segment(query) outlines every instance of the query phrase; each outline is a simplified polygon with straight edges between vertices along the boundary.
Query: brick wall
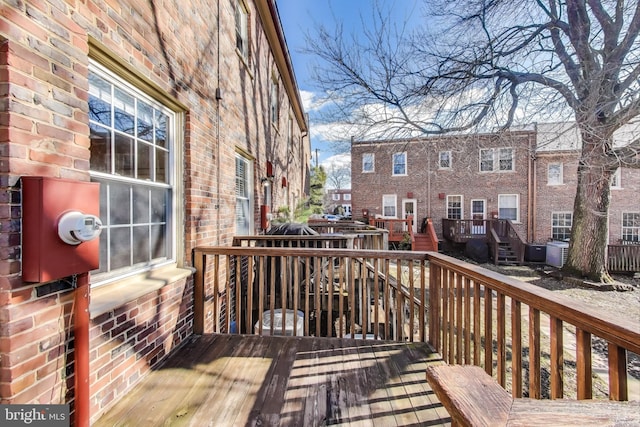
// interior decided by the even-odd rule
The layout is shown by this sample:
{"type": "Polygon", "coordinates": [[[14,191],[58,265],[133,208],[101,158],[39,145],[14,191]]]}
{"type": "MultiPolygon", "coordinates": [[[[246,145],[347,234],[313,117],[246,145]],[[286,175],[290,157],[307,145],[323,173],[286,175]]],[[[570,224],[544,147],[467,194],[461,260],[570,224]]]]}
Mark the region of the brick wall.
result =
{"type": "Polygon", "coordinates": [[[446,196],[451,195],[462,195],[464,218],[470,219],[471,199],[485,199],[487,215],[498,210],[498,194],[519,194],[520,223],[516,225],[520,233],[526,236],[527,210],[527,173],[529,166],[530,149],[534,136],[528,132],[441,137],[414,140],[373,142],[354,142],[351,149],[352,159],[352,202],[354,218],[362,217],[362,209],[368,210],[371,216],[382,214],[382,194],[397,194],[397,209],[400,217],[403,199],[416,199],[416,218],[419,225],[424,217],[432,217],[437,234],[442,238],[441,219],[446,217],[446,196]],[[512,147],[515,151],[515,170],[511,172],[479,172],[479,149],[484,148],[493,148],[512,147]],[[398,152],[407,152],[407,176],[392,176],[392,155],[398,152]],[[364,153],[373,153],[375,157],[375,173],[362,173],[362,157],[364,153]],[[439,151],[451,151],[452,168],[448,169],[438,168],[438,155],[439,151]]]}
{"type": "MultiPolygon", "coordinates": [[[[136,0],[118,2],[5,2],[0,20],[0,88],[3,96],[0,120],[0,403],[73,403],[73,346],[71,309],[73,294],[67,279],[44,284],[23,283],[21,277],[21,207],[19,177],[26,175],[55,177],[89,181],[88,72],[90,58],[113,65],[127,74],[126,80],[143,82],[153,93],[184,109],[184,143],[183,210],[177,264],[188,267],[192,248],[199,245],[229,244],[235,232],[235,156],[240,151],[254,162],[253,202],[255,232],[259,231],[259,207],[265,200],[259,178],[265,177],[267,160],[274,164],[274,180],[269,189],[273,206],[289,205],[292,209],[304,197],[310,152],[303,128],[284,83],[287,70],[276,62],[255,1],[248,0],[251,54],[245,63],[235,48],[234,0],[210,3],[197,0],[162,4],[136,0]],[[275,78],[279,83],[279,120],[273,125],[268,114],[270,81],[275,78]]],[[[91,416],[95,419],[191,333],[193,319],[192,280],[181,278],[100,313],[92,313],[91,340],[91,416]]],[[[258,0],[264,9],[267,1],[258,0]]]]}

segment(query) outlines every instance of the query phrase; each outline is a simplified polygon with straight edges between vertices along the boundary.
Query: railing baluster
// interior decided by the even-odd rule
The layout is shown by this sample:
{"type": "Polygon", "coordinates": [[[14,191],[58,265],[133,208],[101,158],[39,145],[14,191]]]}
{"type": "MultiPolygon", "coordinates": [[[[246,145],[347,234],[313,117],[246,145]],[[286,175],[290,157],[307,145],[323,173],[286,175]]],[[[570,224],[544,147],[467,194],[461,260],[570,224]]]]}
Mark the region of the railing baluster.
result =
{"type": "Polygon", "coordinates": [[[300,257],[291,257],[291,261],[293,264],[293,297],[292,295],[293,303],[293,314],[294,312],[293,321],[293,335],[297,335],[298,319],[299,302],[300,294],[299,290],[300,284],[300,273],[299,269],[300,265],[300,257]]]}
{"type": "Polygon", "coordinates": [[[506,339],[506,317],[505,296],[502,292],[497,292],[497,333],[496,337],[497,341],[497,372],[498,382],[504,389],[506,382],[506,347],[505,343],[506,339]]]}
{"type": "Polygon", "coordinates": [[[322,280],[322,257],[318,256],[319,257],[314,257],[314,298],[315,320],[315,324],[316,328],[315,335],[317,337],[321,336],[321,296],[322,288],[321,290],[322,280]]]}
{"type": "Polygon", "coordinates": [[[429,299],[428,303],[429,307],[429,340],[437,351],[441,352],[440,340],[441,322],[440,314],[441,312],[441,295],[440,290],[441,282],[442,266],[430,264],[429,287],[429,299]]]}
{"type": "Polygon", "coordinates": [[[609,396],[611,400],[622,401],[628,401],[627,370],[627,353],[625,349],[612,343],[608,343],[609,373],[609,396]]]}
{"type": "Polygon", "coordinates": [[[559,399],[563,398],[563,380],[564,358],[563,354],[564,350],[563,339],[563,322],[554,316],[550,316],[550,369],[551,373],[550,384],[550,395],[551,399],[559,399]]]}
{"type": "Polygon", "coordinates": [[[202,252],[194,251],[194,267],[196,270],[194,277],[194,334],[200,335],[204,333],[205,305],[205,286],[206,264],[206,254],[202,252]]]}
{"type": "Polygon", "coordinates": [[[334,274],[334,257],[328,257],[329,262],[328,267],[328,275],[327,284],[328,290],[327,313],[327,333],[329,337],[333,337],[333,327],[332,323],[333,315],[333,310],[334,274]]]}
{"type": "Polygon", "coordinates": [[[289,257],[284,256],[279,258],[280,270],[280,274],[279,287],[281,299],[281,333],[283,336],[286,335],[286,316],[287,303],[288,281],[288,261],[289,257]]]}
{"type": "MultiPolygon", "coordinates": [[[[374,298],[375,302],[374,307],[374,320],[373,318],[374,325],[373,330],[375,340],[376,339],[380,338],[379,321],[380,300],[379,289],[379,274],[374,274],[374,298]]],[[[373,261],[373,268],[375,272],[379,272],[379,258],[375,258],[373,261]]]]}
{"type": "Polygon", "coordinates": [[[455,332],[456,325],[455,324],[455,307],[456,303],[455,299],[456,285],[456,275],[453,270],[449,270],[448,279],[450,284],[448,288],[448,301],[449,305],[448,312],[448,326],[447,330],[448,334],[448,359],[448,363],[453,364],[455,363],[455,345],[456,341],[455,332]]]}
{"type": "Polygon", "coordinates": [[[355,259],[350,257],[349,272],[349,283],[350,317],[350,333],[352,338],[356,337],[355,336],[356,304],[356,298],[355,275],[355,259]]]}
{"type": "Polygon", "coordinates": [[[541,350],[540,345],[540,311],[532,307],[529,307],[529,397],[535,399],[540,399],[541,395],[541,375],[540,354],[541,350]]]}
{"type": "Polygon", "coordinates": [[[493,302],[493,291],[484,284],[484,317],[485,315],[484,324],[484,333],[485,341],[484,356],[485,372],[491,376],[493,373],[493,308],[492,310],[493,302]]]}
{"type": "Polygon", "coordinates": [[[456,364],[462,364],[463,362],[463,317],[462,319],[463,307],[462,293],[463,283],[463,278],[460,274],[456,274],[456,280],[455,284],[456,290],[456,320],[455,324],[456,340],[456,364]]]}
{"type": "MultiPolygon", "coordinates": [[[[254,326],[252,321],[253,309],[253,295],[254,273],[254,256],[248,256],[248,267],[247,290],[247,297],[246,320],[246,332],[251,333],[254,326]]],[[[239,327],[237,331],[242,331],[239,327]]]]}
{"type": "Polygon", "coordinates": [[[591,338],[591,334],[579,328],[576,328],[576,363],[577,385],[577,400],[592,399],[592,361],[591,338]]]}
{"type": "Polygon", "coordinates": [[[481,289],[480,282],[474,282],[473,315],[473,327],[474,335],[473,339],[474,343],[474,359],[473,361],[474,365],[481,366],[481,289]]]}
{"type": "Polygon", "coordinates": [[[412,260],[407,261],[409,277],[407,286],[409,287],[409,341],[412,342],[414,341],[415,321],[415,296],[414,273],[414,265],[412,260]]]}
{"type": "Polygon", "coordinates": [[[512,395],[518,398],[522,397],[522,321],[521,302],[512,298],[511,301],[511,312],[512,334],[512,395]]]}
{"type": "Polygon", "coordinates": [[[310,295],[312,283],[311,276],[311,257],[305,257],[305,284],[306,282],[305,291],[304,301],[305,311],[305,318],[304,316],[305,327],[304,325],[305,336],[309,336],[311,331],[310,330],[309,320],[310,316],[310,295]]]}
{"type": "Polygon", "coordinates": [[[472,364],[471,355],[471,279],[465,276],[464,279],[464,364],[472,364]]]}
{"type": "Polygon", "coordinates": [[[232,269],[231,264],[232,256],[227,256],[226,270],[225,291],[226,308],[225,315],[225,324],[222,329],[225,333],[230,333],[231,309],[233,306],[231,300],[232,293],[230,288],[231,284],[231,273],[232,269]]]}
{"type": "Polygon", "coordinates": [[[367,260],[363,258],[360,267],[360,275],[361,297],[361,309],[362,337],[365,339],[369,330],[369,314],[370,306],[368,288],[368,269],[366,268],[366,264],[367,260]]]}
{"type": "Polygon", "coordinates": [[[396,301],[396,325],[395,329],[397,330],[396,340],[400,341],[404,339],[403,320],[403,312],[402,306],[403,300],[401,292],[399,292],[402,286],[401,281],[401,265],[400,261],[396,259],[396,282],[397,288],[395,289],[396,301]]]}
{"type": "MultiPolygon", "coordinates": [[[[236,272],[235,275],[235,311],[236,327],[235,332],[238,334],[242,325],[242,299],[241,295],[242,287],[242,261],[244,257],[240,256],[236,256],[235,259],[236,272]]],[[[229,332],[233,332],[230,329],[229,332]]]]}
{"type": "Polygon", "coordinates": [[[338,305],[339,303],[338,321],[339,327],[339,331],[337,331],[337,336],[341,338],[344,336],[344,329],[346,325],[345,319],[344,294],[345,291],[344,286],[346,274],[345,267],[344,259],[339,257],[339,291],[340,295],[338,305]]]}
{"type": "Polygon", "coordinates": [[[259,265],[258,275],[259,273],[258,288],[258,334],[263,336],[263,326],[264,320],[263,318],[265,306],[264,306],[266,295],[266,285],[265,266],[266,260],[264,256],[260,256],[258,261],[259,265]]]}
{"type": "Polygon", "coordinates": [[[383,285],[384,300],[385,320],[385,339],[389,340],[391,338],[390,329],[391,310],[390,309],[391,302],[390,291],[389,277],[390,269],[390,262],[388,258],[384,260],[384,269],[383,274],[385,278],[383,285]]]}
{"type": "Polygon", "coordinates": [[[420,300],[422,303],[419,308],[419,338],[420,342],[426,342],[426,334],[425,321],[427,304],[426,297],[426,279],[425,281],[426,273],[426,268],[425,261],[420,261],[420,300]]]}
{"type": "Polygon", "coordinates": [[[442,339],[441,343],[441,353],[444,361],[450,363],[448,342],[449,314],[449,291],[448,287],[450,282],[449,277],[450,279],[451,274],[450,270],[443,271],[443,276],[440,289],[441,291],[441,302],[442,306],[441,313],[441,335],[442,339]]]}
{"type": "Polygon", "coordinates": [[[275,310],[276,288],[275,256],[270,258],[270,269],[269,286],[270,290],[269,295],[270,327],[270,335],[274,335],[275,327],[275,310]]]}

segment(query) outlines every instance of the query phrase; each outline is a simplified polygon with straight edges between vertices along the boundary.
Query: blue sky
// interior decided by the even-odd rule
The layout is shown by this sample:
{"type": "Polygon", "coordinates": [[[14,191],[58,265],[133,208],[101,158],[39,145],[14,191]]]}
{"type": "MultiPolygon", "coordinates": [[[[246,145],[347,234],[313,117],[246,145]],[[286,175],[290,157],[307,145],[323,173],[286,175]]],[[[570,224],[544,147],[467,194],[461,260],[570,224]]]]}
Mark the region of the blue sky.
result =
{"type": "MultiPolygon", "coordinates": [[[[374,7],[374,0],[276,0],[277,6],[298,84],[307,112],[313,114],[309,107],[318,89],[310,78],[309,71],[310,64],[317,59],[301,52],[305,45],[305,36],[307,32],[313,34],[313,28],[320,24],[332,29],[337,22],[343,22],[345,34],[360,30],[363,24],[369,25],[371,21],[371,12],[374,7]]],[[[422,0],[378,0],[384,10],[393,10],[393,18],[402,23],[409,17],[419,19],[422,0]]],[[[314,128],[312,120],[310,131],[314,165],[315,163],[315,150],[318,149],[318,158],[320,163],[345,161],[344,158],[335,158],[336,153],[331,144],[327,142],[319,128],[314,128]]]]}

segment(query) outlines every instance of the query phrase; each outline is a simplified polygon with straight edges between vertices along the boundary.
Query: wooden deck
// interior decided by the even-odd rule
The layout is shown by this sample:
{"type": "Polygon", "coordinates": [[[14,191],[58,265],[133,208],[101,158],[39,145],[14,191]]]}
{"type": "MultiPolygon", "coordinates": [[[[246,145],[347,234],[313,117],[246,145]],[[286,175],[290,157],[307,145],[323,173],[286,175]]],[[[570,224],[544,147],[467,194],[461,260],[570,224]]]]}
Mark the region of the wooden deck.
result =
{"type": "Polygon", "coordinates": [[[439,355],[432,352],[426,344],[329,338],[269,337],[212,334],[195,337],[178,351],[160,368],[154,371],[92,426],[166,426],[170,425],[215,426],[315,426],[323,425],[404,426],[431,426],[449,423],[450,418],[426,382],[427,365],[443,363],[439,355]]]}

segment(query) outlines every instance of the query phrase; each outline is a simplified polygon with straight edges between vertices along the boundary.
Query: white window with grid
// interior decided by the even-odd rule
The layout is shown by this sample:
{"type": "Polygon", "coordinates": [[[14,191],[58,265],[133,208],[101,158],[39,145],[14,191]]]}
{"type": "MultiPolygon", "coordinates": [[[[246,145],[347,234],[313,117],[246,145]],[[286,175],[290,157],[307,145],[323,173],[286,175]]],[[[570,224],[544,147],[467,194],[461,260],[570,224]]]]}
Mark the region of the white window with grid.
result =
{"type": "Polygon", "coordinates": [[[440,151],[439,153],[438,164],[438,168],[441,169],[451,169],[452,167],[452,158],[451,151],[440,151]]]}
{"type": "Polygon", "coordinates": [[[391,195],[383,195],[382,200],[383,216],[387,218],[397,218],[397,195],[393,194],[391,195]]]}
{"type": "Polygon", "coordinates": [[[563,185],[563,163],[549,163],[547,170],[547,185],[563,185]]]}
{"type": "Polygon", "coordinates": [[[362,172],[365,173],[370,173],[375,171],[375,157],[374,153],[364,153],[362,159],[362,172]]]}
{"type": "Polygon", "coordinates": [[[491,148],[489,149],[480,149],[480,157],[479,161],[480,163],[479,170],[482,172],[507,172],[515,170],[515,150],[512,148],[491,148]]]}
{"type": "Polygon", "coordinates": [[[571,235],[572,219],[572,212],[552,212],[552,240],[563,241],[568,241],[571,235]]]}
{"type": "Polygon", "coordinates": [[[499,219],[507,219],[511,220],[515,222],[519,222],[519,194],[498,194],[498,211],[499,219]]]}
{"type": "Polygon", "coordinates": [[[245,4],[243,0],[237,0],[235,7],[235,23],[236,43],[236,47],[240,53],[244,60],[248,60],[249,56],[249,47],[248,24],[248,12],[245,4]]]}
{"type": "Polygon", "coordinates": [[[100,241],[100,268],[92,273],[92,283],[98,283],[152,268],[175,260],[175,227],[173,213],[176,204],[174,187],[176,172],[172,167],[176,140],[176,113],[122,80],[113,73],[91,62],[89,72],[90,173],[92,181],[100,183],[100,215],[103,225],[100,241]]]}
{"type": "Polygon", "coordinates": [[[401,153],[393,153],[393,175],[407,175],[407,152],[401,153]]]}
{"type": "Polygon", "coordinates": [[[640,242],[640,212],[624,212],[622,215],[622,240],[625,242],[640,242]]]}
{"type": "Polygon", "coordinates": [[[446,200],[447,218],[450,219],[463,219],[463,195],[448,195],[446,200]]]}
{"type": "Polygon", "coordinates": [[[240,154],[236,154],[236,159],[235,177],[236,187],[235,191],[236,197],[235,220],[237,235],[248,235],[252,233],[253,216],[252,201],[251,197],[252,191],[252,168],[253,162],[240,154]]]}

